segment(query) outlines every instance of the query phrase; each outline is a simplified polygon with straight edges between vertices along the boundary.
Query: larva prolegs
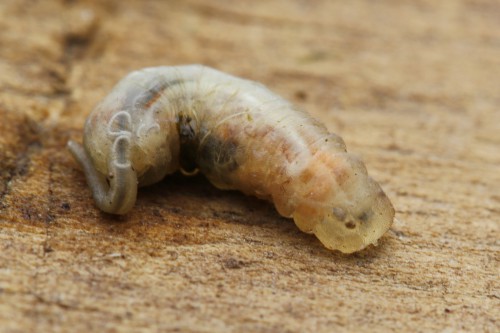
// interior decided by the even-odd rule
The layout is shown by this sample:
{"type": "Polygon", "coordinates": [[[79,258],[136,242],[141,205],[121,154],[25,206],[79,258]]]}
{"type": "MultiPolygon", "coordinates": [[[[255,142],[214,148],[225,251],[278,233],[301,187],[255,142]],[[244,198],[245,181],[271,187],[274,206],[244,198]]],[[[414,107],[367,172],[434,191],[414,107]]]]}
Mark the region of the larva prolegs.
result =
{"type": "Polygon", "coordinates": [[[111,154],[113,156],[109,164],[109,170],[108,179],[96,170],[89,156],[83,147],[79,144],[73,141],[68,141],[68,148],[75,159],[82,167],[97,206],[104,212],[118,214],[123,214],[129,211],[135,204],[137,192],[137,177],[135,172],[130,165],[130,145],[129,138],[125,136],[119,136],[114,141],[111,154]]]}

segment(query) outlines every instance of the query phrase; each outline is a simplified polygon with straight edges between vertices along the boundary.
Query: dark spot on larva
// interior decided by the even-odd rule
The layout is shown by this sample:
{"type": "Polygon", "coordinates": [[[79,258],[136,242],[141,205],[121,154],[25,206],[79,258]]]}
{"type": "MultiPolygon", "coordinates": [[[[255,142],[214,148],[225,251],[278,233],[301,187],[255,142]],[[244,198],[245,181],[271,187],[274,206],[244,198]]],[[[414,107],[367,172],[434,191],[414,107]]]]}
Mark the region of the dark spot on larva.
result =
{"type": "Polygon", "coordinates": [[[180,152],[180,162],[182,170],[191,171],[197,169],[196,158],[197,151],[199,144],[199,138],[197,128],[192,118],[183,114],[179,114],[177,121],[177,128],[179,135],[181,147],[180,152]]]}
{"type": "Polygon", "coordinates": [[[71,208],[70,204],[66,202],[64,202],[61,204],[61,208],[65,210],[70,210],[71,208]]]}
{"type": "Polygon", "coordinates": [[[208,135],[200,145],[197,156],[197,163],[200,169],[210,173],[217,173],[222,175],[234,171],[238,166],[236,159],[236,155],[238,146],[236,142],[231,140],[222,140],[214,135],[208,135]]]}
{"type": "Polygon", "coordinates": [[[207,176],[213,176],[219,179],[227,178],[227,174],[238,168],[237,155],[239,145],[236,141],[226,138],[222,138],[203,127],[200,128],[196,122],[187,115],[181,114],[178,116],[177,127],[181,144],[180,155],[180,162],[182,169],[188,171],[198,169],[207,176]]]}
{"type": "Polygon", "coordinates": [[[359,215],[358,218],[361,222],[367,222],[372,214],[370,211],[365,211],[359,215]]]}
{"type": "Polygon", "coordinates": [[[340,221],[344,221],[346,217],[346,213],[344,209],[339,207],[334,207],[332,210],[332,212],[336,218],[340,221]]]}
{"type": "Polygon", "coordinates": [[[196,132],[194,128],[194,124],[192,123],[192,119],[191,117],[180,114],[178,118],[178,123],[177,121],[181,144],[187,144],[194,141],[196,138],[196,132]]]}
{"type": "Polygon", "coordinates": [[[345,224],[346,228],[350,229],[354,229],[356,226],[354,222],[350,221],[346,223],[345,224]]]}

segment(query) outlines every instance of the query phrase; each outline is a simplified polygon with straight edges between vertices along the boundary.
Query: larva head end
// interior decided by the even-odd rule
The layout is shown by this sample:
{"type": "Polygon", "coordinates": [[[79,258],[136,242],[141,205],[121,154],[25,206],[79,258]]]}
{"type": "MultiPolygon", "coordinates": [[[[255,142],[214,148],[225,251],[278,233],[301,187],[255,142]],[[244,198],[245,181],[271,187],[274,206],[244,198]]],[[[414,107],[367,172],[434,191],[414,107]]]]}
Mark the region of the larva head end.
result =
{"type": "Polygon", "coordinates": [[[389,228],[393,220],[393,213],[389,211],[386,213],[376,213],[371,219],[366,220],[351,218],[347,222],[341,221],[331,221],[326,220],[322,223],[318,224],[314,231],[317,237],[327,248],[339,250],[344,253],[351,253],[359,251],[370,245],[376,245],[379,239],[389,228]],[[342,227],[333,227],[341,222],[345,225],[342,227]]]}
{"type": "Polygon", "coordinates": [[[373,182],[378,190],[372,194],[362,197],[361,201],[348,202],[336,205],[323,215],[323,219],[314,225],[313,231],[318,238],[327,248],[338,250],[344,253],[352,253],[363,249],[372,244],[376,245],[380,237],[389,229],[393,222],[395,213],[393,206],[386,195],[375,182],[373,182]]]}

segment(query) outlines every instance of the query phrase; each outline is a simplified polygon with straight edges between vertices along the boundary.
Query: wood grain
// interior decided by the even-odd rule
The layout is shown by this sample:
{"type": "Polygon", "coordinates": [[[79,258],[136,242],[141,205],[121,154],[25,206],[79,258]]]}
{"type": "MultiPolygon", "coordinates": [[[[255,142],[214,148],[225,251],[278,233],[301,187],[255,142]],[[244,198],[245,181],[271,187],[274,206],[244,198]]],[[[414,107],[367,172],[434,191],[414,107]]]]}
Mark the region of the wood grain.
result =
{"type": "Polygon", "coordinates": [[[221,332],[365,332],[437,331],[498,332],[500,328],[500,232],[500,3],[494,0],[344,1],[186,1],[0,1],[0,332],[56,332],[79,331],[120,332],[144,331],[221,332]],[[202,177],[170,176],[160,184],[141,190],[136,208],[124,219],[100,213],[94,205],[82,174],[64,147],[68,139],[81,140],[84,118],[117,81],[131,70],[147,66],[188,64],[200,63],[261,82],[307,110],[344,138],[350,151],[360,153],[373,177],[381,183],[397,210],[397,220],[378,246],[351,256],[325,250],[315,237],[301,233],[290,220],[280,218],[271,205],[236,192],[217,191],[202,177]]]}

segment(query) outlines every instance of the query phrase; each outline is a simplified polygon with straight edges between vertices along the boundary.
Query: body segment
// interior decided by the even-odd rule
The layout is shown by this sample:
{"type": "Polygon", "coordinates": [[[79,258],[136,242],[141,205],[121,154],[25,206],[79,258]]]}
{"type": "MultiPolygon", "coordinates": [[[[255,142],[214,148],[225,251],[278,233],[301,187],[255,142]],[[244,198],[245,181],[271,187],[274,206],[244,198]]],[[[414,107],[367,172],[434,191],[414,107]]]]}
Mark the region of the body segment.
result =
{"type": "Polygon", "coordinates": [[[151,184],[180,169],[187,173],[199,170],[217,187],[223,189],[236,189],[273,202],[279,213],[286,217],[292,217],[302,231],[315,234],[326,247],[350,253],[374,243],[392,224],[395,210],[379,185],[369,177],[362,162],[347,152],[343,140],[305,113],[256,82],[240,79],[200,65],[147,68],[126,76],[95,109],[86,121],[83,147],[73,142],[69,143],[70,150],[83,167],[97,204],[103,210],[110,213],[123,214],[129,211],[135,203],[137,187],[151,184]]]}

